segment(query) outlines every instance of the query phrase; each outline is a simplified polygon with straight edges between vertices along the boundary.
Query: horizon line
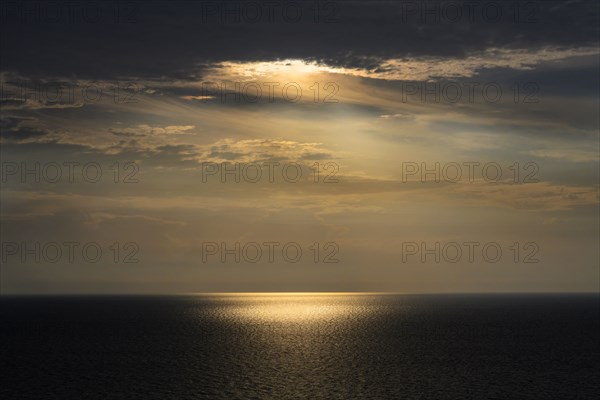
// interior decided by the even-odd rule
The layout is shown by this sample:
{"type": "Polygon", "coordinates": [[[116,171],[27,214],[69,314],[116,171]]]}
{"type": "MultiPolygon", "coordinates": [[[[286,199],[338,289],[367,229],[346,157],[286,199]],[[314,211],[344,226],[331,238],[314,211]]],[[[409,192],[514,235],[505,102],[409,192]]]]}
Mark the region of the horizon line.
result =
{"type": "Polygon", "coordinates": [[[331,291],[305,291],[299,292],[287,291],[272,292],[266,291],[246,292],[196,292],[174,293],[0,293],[0,297],[61,297],[79,296],[77,297],[94,296],[113,297],[122,296],[139,297],[144,296],[148,297],[187,296],[290,296],[300,296],[321,295],[325,296],[348,295],[554,295],[577,294],[600,295],[600,290],[598,291],[509,291],[485,292],[399,292],[381,291],[377,292],[371,291],[341,291],[337,292],[331,291]]]}

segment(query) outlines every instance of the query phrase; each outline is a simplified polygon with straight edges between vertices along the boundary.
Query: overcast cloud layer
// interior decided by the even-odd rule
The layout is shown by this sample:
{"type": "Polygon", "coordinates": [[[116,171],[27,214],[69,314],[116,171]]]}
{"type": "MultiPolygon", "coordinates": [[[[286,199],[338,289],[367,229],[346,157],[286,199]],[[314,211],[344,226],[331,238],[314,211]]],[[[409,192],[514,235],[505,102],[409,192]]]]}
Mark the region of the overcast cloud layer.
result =
{"type": "Polygon", "coordinates": [[[85,4],[6,1],[1,6],[0,116],[2,271],[1,293],[152,293],[234,291],[387,291],[418,292],[559,291],[598,291],[599,119],[599,2],[575,1],[469,2],[378,1],[216,2],[100,2],[85,4]],[[417,254],[404,261],[403,243],[466,243],[499,243],[505,255],[496,263],[484,259],[436,262],[417,254]],[[305,254],[299,262],[261,260],[255,263],[214,255],[205,261],[206,243],[266,243],[299,243],[305,254]],[[21,257],[21,247],[74,241],[99,243],[105,253],[99,262],[71,262],[64,256],[55,264],[21,257]],[[124,243],[135,243],[137,263],[123,264],[124,243]],[[437,168],[445,174],[439,181],[421,170],[437,168]],[[223,179],[219,167],[242,174],[238,183],[232,172],[223,179]],[[110,246],[117,242],[121,252],[117,263],[110,246]],[[324,256],[335,253],[336,263],[323,263],[324,256]],[[291,180],[289,166],[302,177],[291,180]],[[263,177],[253,182],[258,165],[263,177]],[[86,174],[101,171],[96,181],[86,174]],[[540,262],[524,263],[529,255],[540,262]],[[57,164],[62,176],[54,181],[57,164]]]}

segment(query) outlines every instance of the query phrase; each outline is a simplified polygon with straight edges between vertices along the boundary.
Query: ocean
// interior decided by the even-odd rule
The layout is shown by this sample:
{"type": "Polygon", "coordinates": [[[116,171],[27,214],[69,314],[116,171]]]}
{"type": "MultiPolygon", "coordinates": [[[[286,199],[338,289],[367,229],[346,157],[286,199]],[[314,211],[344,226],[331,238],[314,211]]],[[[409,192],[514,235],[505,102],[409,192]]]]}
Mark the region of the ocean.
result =
{"type": "Polygon", "coordinates": [[[421,295],[341,294],[227,294],[219,295],[153,296],[49,296],[1,298],[1,323],[2,381],[0,393],[1,399],[104,399],[279,399],[596,399],[600,392],[599,298],[597,294],[421,295]]]}

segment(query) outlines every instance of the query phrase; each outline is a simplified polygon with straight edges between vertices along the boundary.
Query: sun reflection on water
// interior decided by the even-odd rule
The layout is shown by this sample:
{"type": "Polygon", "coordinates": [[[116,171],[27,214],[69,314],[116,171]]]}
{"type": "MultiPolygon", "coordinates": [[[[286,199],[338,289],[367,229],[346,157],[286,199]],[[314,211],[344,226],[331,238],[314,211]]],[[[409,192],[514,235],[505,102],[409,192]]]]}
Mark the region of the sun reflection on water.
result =
{"type": "Polygon", "coordinates": [[[226,312],[230,318],[245,322],[270,323],[311,323],[331,321],[345,319],[359,311],[360,306],[354,301],[356,296],[364,294],[350,293],[238,293],[234,294],[224,294],[214,297],[226,305],[226,312]]]}

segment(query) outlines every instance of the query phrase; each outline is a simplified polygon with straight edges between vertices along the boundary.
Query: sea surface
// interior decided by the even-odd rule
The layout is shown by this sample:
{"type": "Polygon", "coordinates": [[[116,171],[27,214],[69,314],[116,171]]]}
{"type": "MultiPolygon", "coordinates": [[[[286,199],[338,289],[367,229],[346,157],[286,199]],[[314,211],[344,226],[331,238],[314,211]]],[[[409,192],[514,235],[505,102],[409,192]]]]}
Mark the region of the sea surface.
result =
{"type": "Polygon", "coordinates": [[[249,294],[152,297],[1,297],[1,399],[79,400],[96,399],[278,399],[478,399],[597,399],[600,392],[599,331],[599,295],[477,295],[249,294]]]}

